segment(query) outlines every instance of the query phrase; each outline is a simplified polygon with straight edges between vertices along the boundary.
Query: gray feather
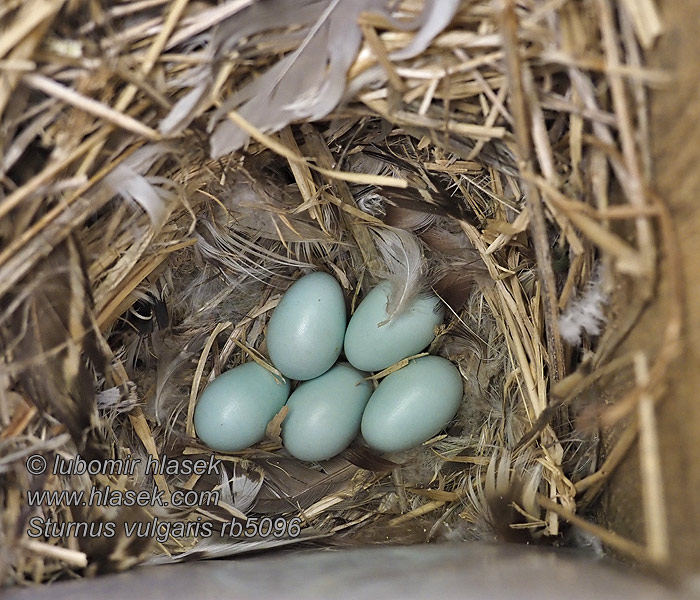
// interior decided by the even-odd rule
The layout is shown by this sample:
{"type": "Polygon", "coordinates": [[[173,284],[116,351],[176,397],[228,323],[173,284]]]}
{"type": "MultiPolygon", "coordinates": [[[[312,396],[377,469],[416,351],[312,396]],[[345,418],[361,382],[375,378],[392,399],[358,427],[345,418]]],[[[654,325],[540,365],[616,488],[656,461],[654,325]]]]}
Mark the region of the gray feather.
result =
{"type": "Polygon", "coordinates": [[[347,71],[354,61],[363,35],[356,21],[361,12],[379,8],[386,3],[382,0],[360,0],[353,2],[331,0],[308,30],[307,35],[296,50],[282,59],[261,76],[227,100],[213,118],[209,128],[214,130],[211,140],[211,153],[214,158],[238,149],[247,143],[249,135],[229,121],[220,121],[226,112],[237,110],[243,118],[259,129],[268,132],[278,131],[295,120],[317,120],[327,115],[339,102],[345,90],[347,71]]]}

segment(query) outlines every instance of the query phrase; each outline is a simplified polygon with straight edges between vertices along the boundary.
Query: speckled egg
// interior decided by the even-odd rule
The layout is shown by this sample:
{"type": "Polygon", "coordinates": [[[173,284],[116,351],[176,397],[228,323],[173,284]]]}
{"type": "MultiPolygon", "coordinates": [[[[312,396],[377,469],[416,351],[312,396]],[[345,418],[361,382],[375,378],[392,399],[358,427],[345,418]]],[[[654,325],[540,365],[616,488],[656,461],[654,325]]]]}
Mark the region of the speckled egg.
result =
{"type": "Polygon", "coordinates": [[[388,316],[387,305],[391,288],[389,282],[382,282],[369,292],[357,308],[350,321],[345,335],[344,350],[348,361],[357,368],[366,371],[380,371],[407,357],[418,353],[428,346],[435,337],[435,329],[443,321],[444,309],[439,299],[432,295],[419,295],[410,302],[406,309],[386,323],[388,316]]]}
{"type": "Polygon", "coordinates": [[[248,362],[223,373],[212,381],[203,391],[195,408],[194,417],[194,424],[197,435],[206,445],[215,450],[224,451],[242,450],[264,439],[267,424],[279,411],[288,399],[290,388],[289,380],[277,381],[274,375],[263,367],[254,362],[248,362]]]}
{"type": "Polygon", "coordinates": [[[287,404],[289,410],[282,424],[282,436],[284,447],[296,458],[306,461],[319,461],[333,457],[347,447],[358,434],[363,412],[372,392],[372,385],[364,379],[365,375],[346,363],[339,363],[321,376],[301,384],[291,395],[287,404]]]}
{"type": "Polygon", "coordinates": [[[398,452],[417,446],[437,434],[455,415],[462,399],[463,383],[458,369],[448,360],[434,355],[413,360],[405,367],[385,377],[371,397],[364,412],[361,425],[362,436],[371,447],[384,452],[398,452]]]}
{"type": "Polygon", "coordinates": [[[346,323],[346,307],[341,287],[333,277],[325,273],[317,272],[302,277],[292,285],[284,295],[270,318],[267,331],[267,346],[271,361],[279,371],[289,378],[299,380],[308,380],[319,376],[328,370],[336,361],[342,349],[346,323]]]}

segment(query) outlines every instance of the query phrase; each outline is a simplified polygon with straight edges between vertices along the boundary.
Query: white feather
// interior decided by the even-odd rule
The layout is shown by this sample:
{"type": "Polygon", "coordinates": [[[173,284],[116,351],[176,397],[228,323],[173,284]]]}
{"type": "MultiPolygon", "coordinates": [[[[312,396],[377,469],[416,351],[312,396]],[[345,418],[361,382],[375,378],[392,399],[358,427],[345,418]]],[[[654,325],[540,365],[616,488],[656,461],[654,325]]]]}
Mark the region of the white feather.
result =
{"type": "Polygon", "coordinates": [[[126,397],[123,389],[120,385],[106,389],[98,393],[96,397],[97,406],[99,410],[113,411],[114,415],[130,411],[138,404],[139,400],[135,385],[131,382],[127,382],[126,387],[126,397]]]}
{"type": "MultiPolygon", "coordinates": [[[[319,120],[332,111],[346,94],[346,73],[356,58],[362,39],[361,29],[357,24],[358,16],[365,11],[381,12],[400,30],[416,32],[410,43],[390,55],[393,60],[403,60],[420,54],[451,21],[459,6],[459,0],[429,0],[420,15],[409,23],[390,18],[388,0],[268,0],[252,3],[236,1],[210,11],[216,23],[222,10],[231,15],[212,32],[202,32],[201,39],[207,46],[204,51],[209,61],[195,73],[194,80],[180,84],[192,88],[179,100],[159,125],[162,133],[179,133],[211,104],[209,95],[218,58],[227,55],[257,34],[297,26],[302,28],[284,35],[291,40],[300,34],[304,36],[298,48],[225,100],[210,120],[211,154],[215,158],[238,149],[247,143],[248,135],[224,117],[228,111],[236,110],[253,125],[265,132],[274,132],[297,120],[319,120]]],[[[370,69],[372,80],[381,80],[386,77],[382,68],[370,69]]]]}
{"type": "Polygon", "coordinates": [[[566,309],[561,315],[559,321],[560,334],[565,341],[572,345],[580,345],[584,333],[590,336],[599,335],[605,322],[604,308],[607,302],[607,297],[603,290],[602,277],[599,268],[593,277],[588,283],[584,294],[579,298],[570,301],[566,309]]]}
{"type": "Polygon", "coordinates": [[[245,514],[254,503],[263,484],[264,477],[262,469],[253,467],[248,471],[238,463],[234,463],[232,476],[229,478],[225,468],[221,467],[220,496],[220,501],[245,514]]]}
{"type": "Polygon", "coordinates": [[[181,51],[193,57],[195,53],[192,49],[199,45],[205,46],[201,52],[205,61],[203,65],[170,82],[172,89],[190,88],[189,92],[179,99],[159,125],[159,130],[167,135],[180,133],[199,115],[211,105],[210,91],[215,78],[214,73],[221,57],[231,53],[242,41],[263,31],[273,29],[283,29],[293,25],[306,25],[316,19],[327,0],[282,0],[261,2],[248,0],[228,0],[199,14],[195,25],[200,35],[188,39],[184,30],[180,35],[176,34],[166,47],[170,49],[181,43],[181,39],[187,40],[181,51]],[[200,23],[207,25],[208,29],[199,29],[200,23]],[[210,24],[218,24],[214,29],[210,24]]]}
{"type": "Polygon", "coordinates": [[[148,215],[155,230],[159,230],[165,223],[174,205],[173,201],[177,196],[178,187],[175,182],[164,177],[148,176],[144,175],[151,169],[155,162],[172,150],[167,144],[157,143],[147,145],[136,151],[104,178],[104,183],[111,192],[138,204],[148,215]]]}
{"type": "Polygon", "coordinates": [[[404,230],[393,228],[375,228],[371,230],[377,247],[384,261],[385,268],[384,277],[391,283],[391,291],[387,306],[388,319],[379,325],[385,325],[405,310],[410,302],[423,288],[425,281],[425,261],[419,240],[415,235],[404,230]]]}

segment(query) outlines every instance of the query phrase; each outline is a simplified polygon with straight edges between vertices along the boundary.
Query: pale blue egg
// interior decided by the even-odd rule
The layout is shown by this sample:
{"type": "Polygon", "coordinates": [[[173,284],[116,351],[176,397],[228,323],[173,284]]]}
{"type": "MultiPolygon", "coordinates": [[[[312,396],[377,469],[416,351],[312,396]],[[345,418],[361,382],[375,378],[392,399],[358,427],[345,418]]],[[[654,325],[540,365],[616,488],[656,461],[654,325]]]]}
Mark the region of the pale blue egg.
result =
{"type": "Polygon", "coordinates": [[[364,412],[361,425],[362,436],[371,447],[384,452],[397,452],[417,446],[434,436],[449,423],[458,410],[463,394],[463,382],[459,371],[449,360],[435,356],[427,356],[413,360],[405,367],[385,377],[371,397],[364,412]]]}
{"type": "Polygon", "coordinates": [[[197,435],[206,445],[215,450],[224,451],[242,450],[262,440],[265,436],[266,426],[284,405],[288,398],[290,390],[289,380],[277,378],[265,368],[254,362],[248,362],[223,373],[209,384],[202,393],[195,408],[194,424],[197,435]]]}
{"type": "Polygon", "coordinates": [[[380,371],[407,357],[418,353],[427,347],[435,337],[435,329],[443,321],[444,309],[439,299],[433,295],[422,294],[415,297],[399,315],[395,316],[387,323],[382,324],[388,317],[387,304],[391,287],[388,282],[382,282],[367,294],[356,310],[349,322],[345,336],[344,349],[348,361],[357,368],[366,371],[380,371]]]}
{"type": "Polygon", "coordinates": [[[317,272],[302,277],[291,286],[283,296],[270,319],[267,330],[267,346],[270,358],[275,367],[287,377],[298,380],[307,380],[317,377],[327,371],[336,361],[342,349],[346,323],[346,307],[341,287],[333,277],[325,273],[317,272]]]}
{"type": "Polygon", "coordinates": [[[372,392],[372,385],[363,378],[367,375],[358,371],[346,363],[339,363],[321,376],[303,383],[293,392],[287,403],[289,410],[282,424],[282,437],[284,446],[292,456],[305,461],[319,461],[333,457],[347,447],[358,434],[363,412],[372,392]]]}

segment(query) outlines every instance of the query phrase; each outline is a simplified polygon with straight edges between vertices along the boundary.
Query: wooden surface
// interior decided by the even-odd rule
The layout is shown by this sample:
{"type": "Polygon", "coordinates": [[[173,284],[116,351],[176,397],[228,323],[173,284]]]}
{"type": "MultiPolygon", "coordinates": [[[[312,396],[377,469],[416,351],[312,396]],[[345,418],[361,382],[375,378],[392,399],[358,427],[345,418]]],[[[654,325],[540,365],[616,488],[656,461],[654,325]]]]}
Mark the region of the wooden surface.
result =
{"type": "MultiPolygon", "coordinates": [[[[670,208],[681,253],[681,265],[664,264],[662,269],[680,268],[684,282],[684,321],[681,355],[670,371],[667,392],[657,413],[672,563],[683,571],[700,572],[700,2],[684,0],[659,0],[659,4],[667,30],[650,56],[650,64],[675,75],[675,82],[667,89],[658,90],[652,96],[652,149],[655,160],[655,187],[670,208]]],[[[636,445],[613,478],[604,499],[603,510],[612,529],[639,541],[645,540],[639,490],[638,450],[636,445]]],[[[652,354],[661,338],[668,302],[669,290],[665,279],[659,288],[659,298],[647,312],[619,353],[639,348],[649,348],[652,354]]],[[[608,397],[614,396],[615,390],[608,390],[608,397]]]]}
{"type": "Polygon", "coordinates": [[[421,600],[432,598],[447,600],[517,599],[522,600],[614,598],[618,600],[677,600],[695,598],[691,590],[671,589],[621,567],[616,568],[564,551],[546,551],[522,545],[496,545],[463,543],[399,547],[374,547],[350,550],[277,553],[230,561],[208,561],[138,569],[121,574],[21,590],[13,589],[5,593],[2,600],[177,600],[289,600],[293,599],[314,600],[421,600]]]}

